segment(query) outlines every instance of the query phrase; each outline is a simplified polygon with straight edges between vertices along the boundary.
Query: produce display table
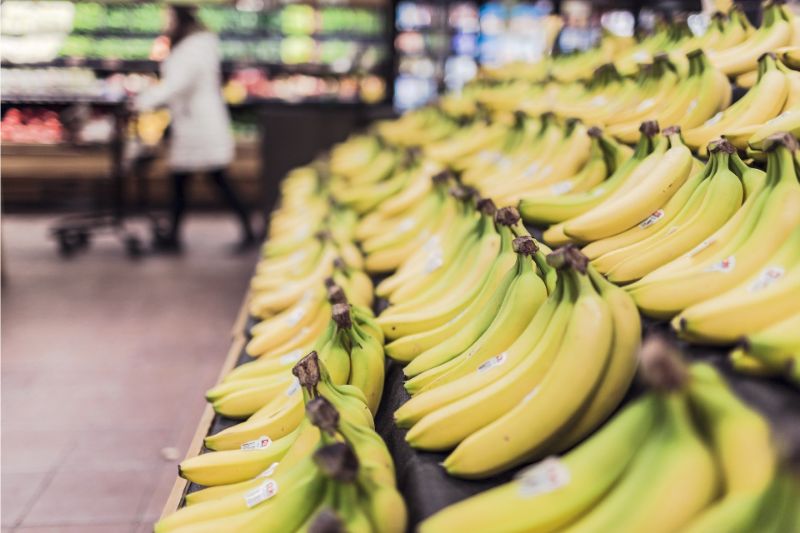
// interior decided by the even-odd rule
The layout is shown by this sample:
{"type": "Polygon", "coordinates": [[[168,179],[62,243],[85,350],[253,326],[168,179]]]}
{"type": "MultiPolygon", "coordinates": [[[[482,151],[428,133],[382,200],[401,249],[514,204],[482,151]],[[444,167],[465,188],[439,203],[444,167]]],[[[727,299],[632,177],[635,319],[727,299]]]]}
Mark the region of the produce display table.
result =
{"type": "MultiPolygon", "coordinates": [[[[520,468],[492,478],[476,481],[458,479],[448,476],[439,464],[447,454],[420,452],[413,449],[405,442],[406,430],[397,428],[393,421],[393,412],[409,398],[403,387],[402,365],[388,361],[384,394],[375,422],[377,432],[384,438],[394,459],[397,474],[398,486],[408,505],[410,531],[426,517],[451,504],[510,480],[520,468]]],[[[705,360],[719,367],[736,392],[748,403],[764,414],[773,425],[781,451],[790,462],[800,465],[800,391],[779,380],[742,375],[731,369],[727,362],[728,349],[682,344],[683,352],[693,360],[705,360]]],[[[220,377],[224,376],[230,369],[252,359],[244,351],[249,329],[257,321],[247,315],[247,298],[245,298],[236,320],[232,334],[234,340],[222,366],[220,377]]],[[[205,409],[187,454],[187,458],[203,453],[203,438],[239,422],[215,414],[210,404],[205,409]]],[[[203,488],[178,477],[161,516],[166,516],[182,505],[185,494],[203,488]]],[[[643,319],[643,331],[663,333],[675,338],[667,323],[643,319]]],[[[642,391],[641,386],[634,382],[623,405],[642,391]]]]}

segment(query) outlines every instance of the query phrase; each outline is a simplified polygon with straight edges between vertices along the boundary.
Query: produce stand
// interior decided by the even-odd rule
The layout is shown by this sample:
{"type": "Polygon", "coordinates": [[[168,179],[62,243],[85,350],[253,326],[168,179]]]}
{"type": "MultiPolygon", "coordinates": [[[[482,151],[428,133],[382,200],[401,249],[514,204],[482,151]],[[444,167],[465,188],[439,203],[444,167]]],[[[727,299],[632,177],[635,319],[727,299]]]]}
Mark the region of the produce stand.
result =
{"type": "MultiPolygon", "coordinates": [[[[387,359],[386,383],[380,407],[375,419],[376,431],[383,437],[394,460],[398,486],[407,504],[409,516],[409,530],[413,530],[416,524],[444,507],[511,480],[522,467],[510,470],[500,475],[480,480],[465,480],[449,476],[439,464],[448,454],[423,452],[412,449],[405,440],[406,430],[398,428],[393,422],[393,414],[397,408],[408,400],[409,396],[403,387],[404,378],[401,365],[387,359]]],[[[754,377],[735,372],[727,362],[728,349],[721,347],[700,346],[679,342],[684,354],[692,360],[703,360],[713,364],[719,369],[739,396],[769,419],[777,436],[779,449],[789,463],[800,465],[800,391],[779,379],[754,377]]],[[[243,351],[251,328],[258,320],[248,315],[246,298],[236,319],[231,347],[223,362],[220,378],[233,368],[253,359],[243,351]]],[[[204,453],[203,437],[216,433],[239,422],[216,414],[209,403],[203,413],[186,456],[188,458],[204,453]]],[[[183,505],[185,495],[203,487],[178,477],[163,510],[162,517],[170,514],[183,505]]],[[[643,334],[658,333],[675,338],[667,322],[643,318],[643,334]]],[[[644,388],[639,384],[634,382],[620,408],[639,395],[644,388]]],[[[529,228],[534,236],[541,238],[541,232],[534,228],[529,228]]]]}

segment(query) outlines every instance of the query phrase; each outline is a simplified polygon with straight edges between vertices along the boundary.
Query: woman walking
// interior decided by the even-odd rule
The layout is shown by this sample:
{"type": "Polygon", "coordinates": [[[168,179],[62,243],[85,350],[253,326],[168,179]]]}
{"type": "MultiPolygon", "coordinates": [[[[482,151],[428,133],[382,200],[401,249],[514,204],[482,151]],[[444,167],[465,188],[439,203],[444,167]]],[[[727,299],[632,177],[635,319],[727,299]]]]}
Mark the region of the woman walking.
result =
{"type": "Polygon", "coordinates": [[[166,231],[158,231],[155,244],[160,250],[180,250],[180,228],[186,208],[186,190],[189,179],[194,173],[204,173],[211,179],[223,198],[241,222],[242,236],[238,249],[245,249],[256,243],[247,211],[228,180],[226,169],[234,158],[235,143],[231,132],[230,117],[221,93],[220,56],[217,36],[204,28],[192,6],[170,6],[167,33],[171,43],[170,55],[163,61],[161,68],[161,83],[138,96],[135,103],[136,110],[143,111],[168,106],[171,116],[171,139],[169,160],[173,189],[170,228],[166,231]]]}

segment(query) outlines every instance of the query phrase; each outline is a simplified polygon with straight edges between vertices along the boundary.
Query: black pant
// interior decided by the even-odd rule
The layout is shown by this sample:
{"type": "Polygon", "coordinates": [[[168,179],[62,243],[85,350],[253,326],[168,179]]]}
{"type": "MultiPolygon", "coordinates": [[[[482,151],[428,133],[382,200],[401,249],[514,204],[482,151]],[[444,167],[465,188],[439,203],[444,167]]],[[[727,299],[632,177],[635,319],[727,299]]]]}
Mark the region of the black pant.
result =
{"type": "MultiPolygon", "coordinates": [[[[253,232],[250,223],[248,212],[231,185],[224,167],[205,173],[213,182],[231,209],[235,213],[241,224],[243,237],[246,241],[254,238],[253,232]]],[[[186,188],[192,173],[183,171],[174,171],[172,175],[173,187],[173,200],[171,217],[170,238],[176,242],[180,237],[180,228],[186,209],[186,188]]]]}

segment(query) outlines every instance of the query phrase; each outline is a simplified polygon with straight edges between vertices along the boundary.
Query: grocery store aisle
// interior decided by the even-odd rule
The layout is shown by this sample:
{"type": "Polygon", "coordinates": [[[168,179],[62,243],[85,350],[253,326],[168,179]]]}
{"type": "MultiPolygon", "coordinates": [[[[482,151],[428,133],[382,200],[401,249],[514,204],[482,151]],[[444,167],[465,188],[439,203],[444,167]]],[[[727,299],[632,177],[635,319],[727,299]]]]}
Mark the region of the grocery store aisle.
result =
{"type": "Polygon", "coordinates": [[[150,531],[176,476],[175,453],[182,458],[203,407],[203,391],[214,382],[229,343],[229,334],[257,254],[231,256],[227,250],[238,234],[231,218],[205,215],[189,218],[186,228],[187,246],[183,256],[153,256],[131,263],[113,238],[99,239],[88,252],[69,260],[60,259],[46,233],[50,217],[6,216],[2,220],[4,284],[2,309],[2,532],[35,533],[54,532],[108,533],[150,531]]]}

